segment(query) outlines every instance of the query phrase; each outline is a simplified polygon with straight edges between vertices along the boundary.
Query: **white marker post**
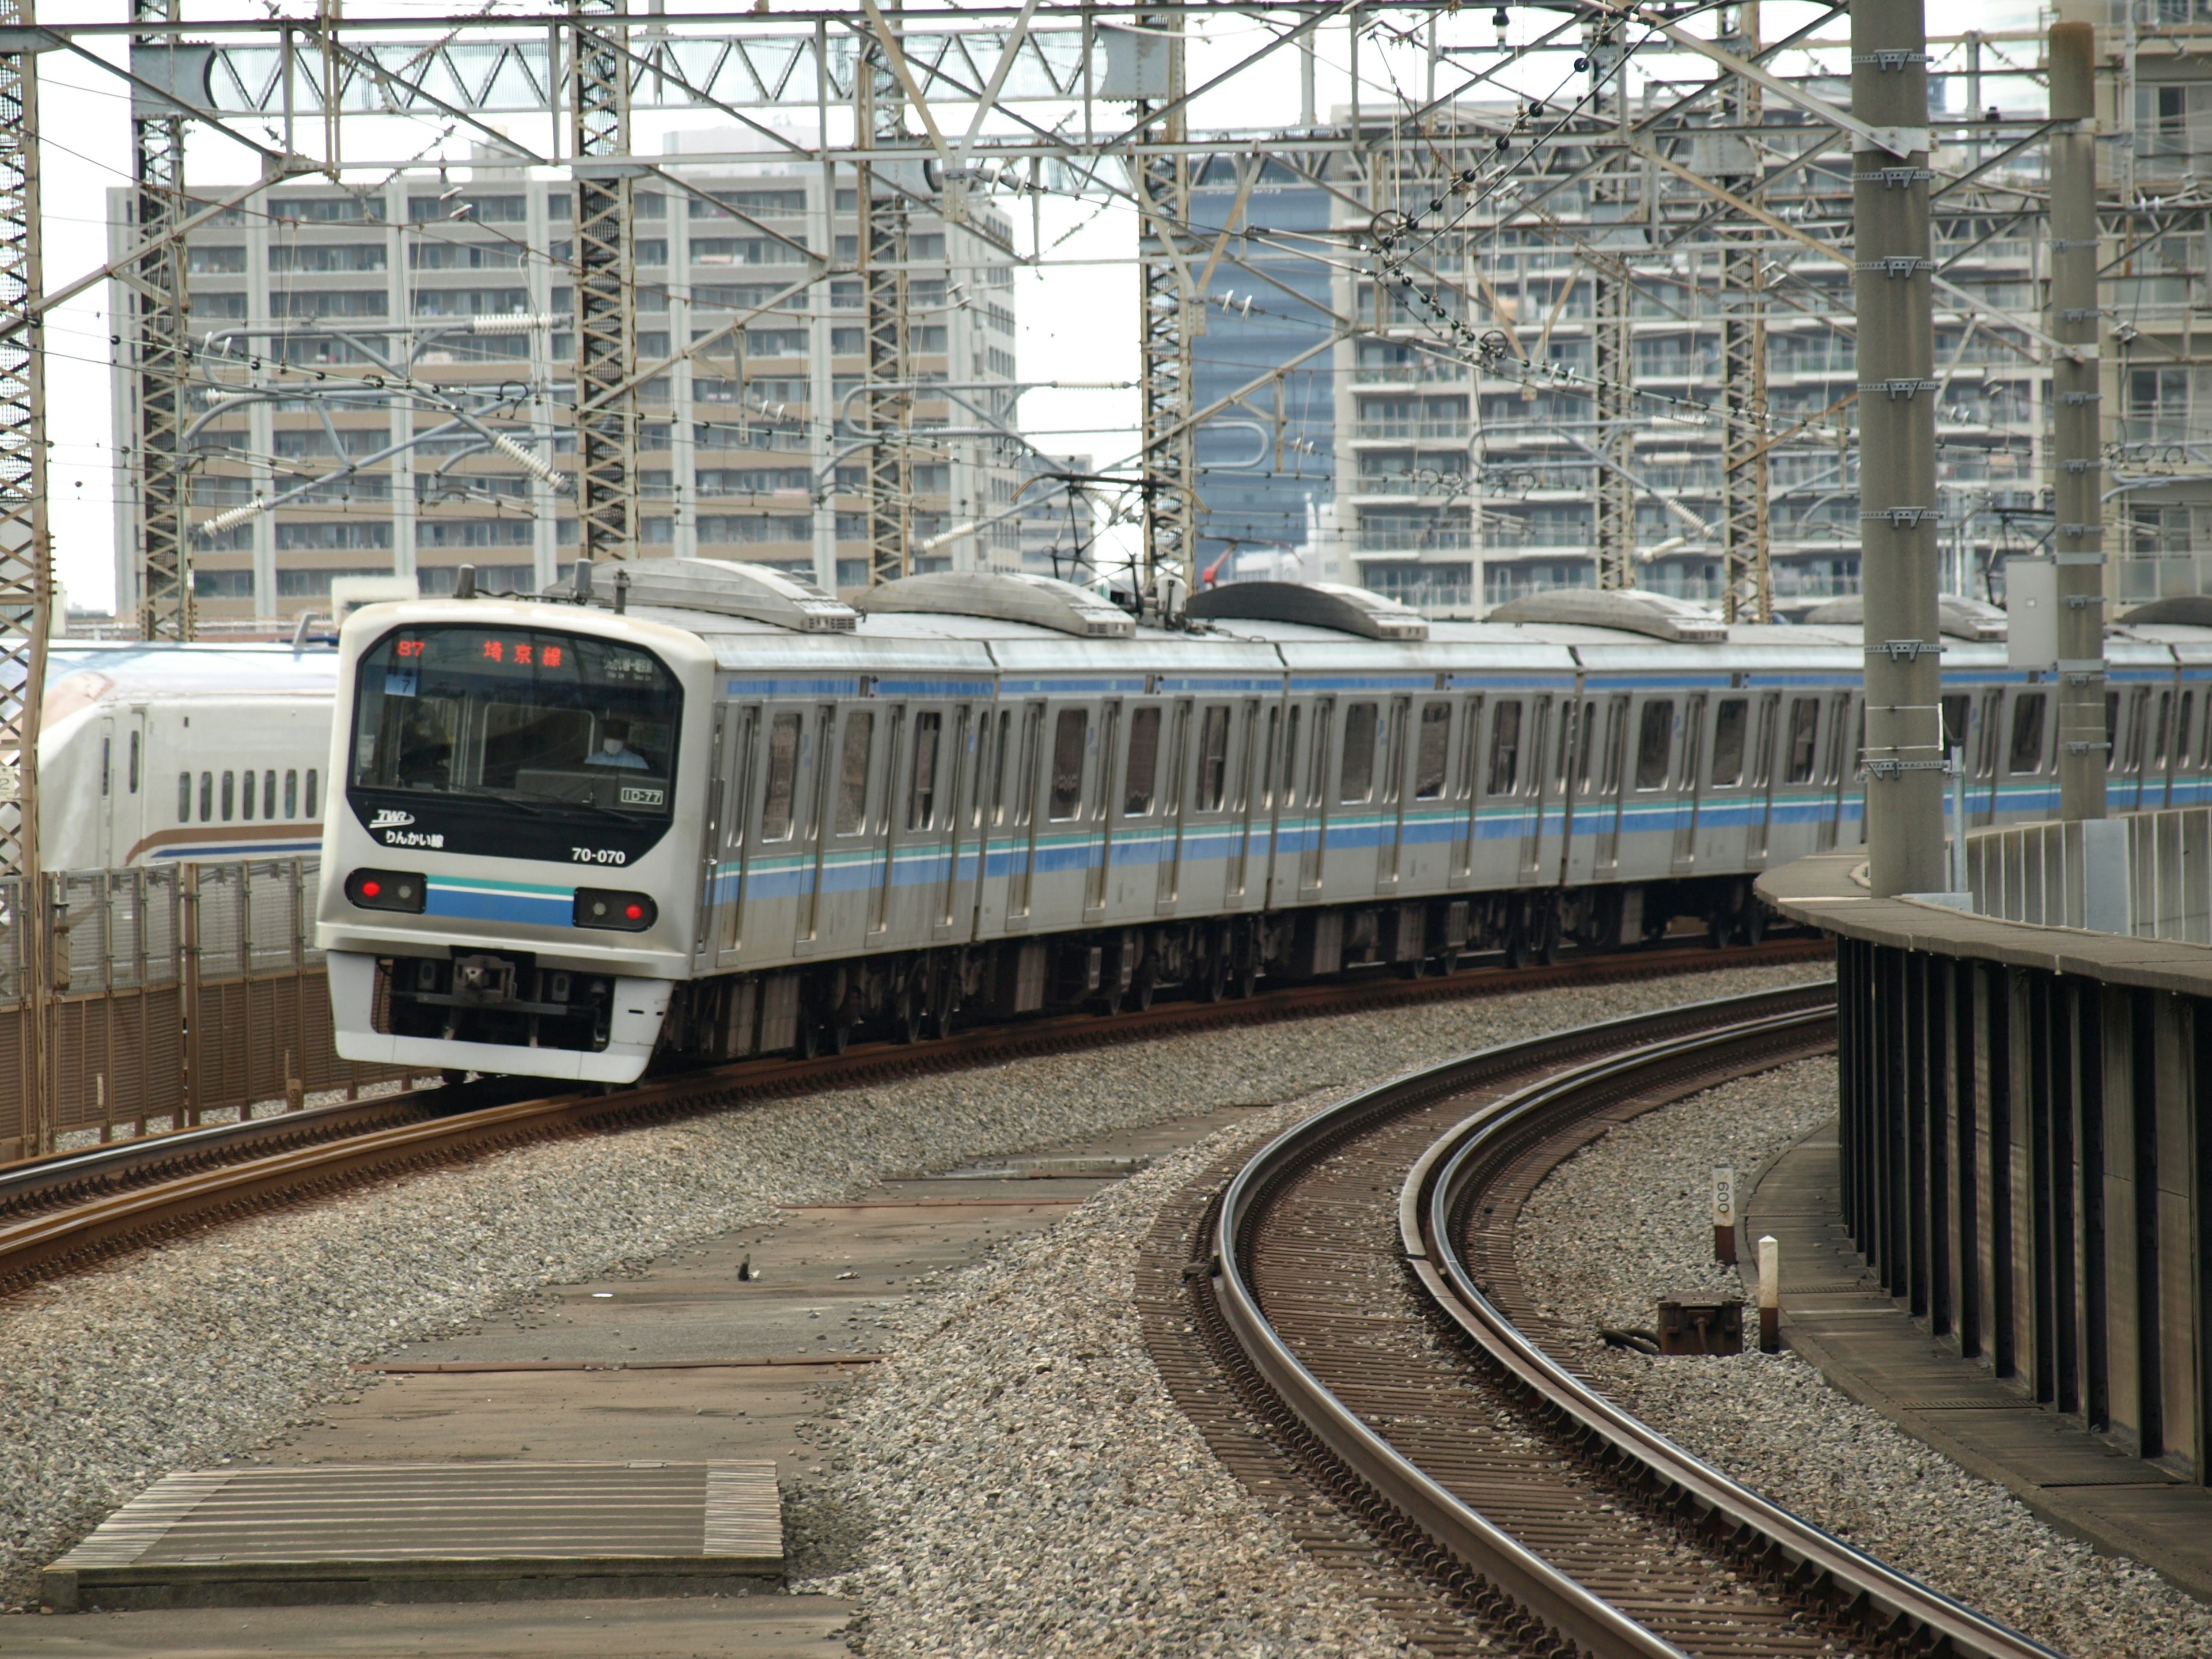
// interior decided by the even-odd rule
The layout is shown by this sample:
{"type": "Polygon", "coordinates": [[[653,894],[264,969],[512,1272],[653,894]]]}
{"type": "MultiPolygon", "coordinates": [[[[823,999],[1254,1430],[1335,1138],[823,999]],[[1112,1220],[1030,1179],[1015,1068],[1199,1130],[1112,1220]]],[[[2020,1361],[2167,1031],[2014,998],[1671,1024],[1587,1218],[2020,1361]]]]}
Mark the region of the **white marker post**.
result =
{"type": "Polygon", "coordinates": [[[1780,1351],[1778,1321],[1780,1307],[1780,1257],[1778,1240],[1769,1234],[1758,1241],[1759,1273],[1759,1348],[1761,1352],[1774,1353],[1780,1351]]]}
{"type": "Polygon", "coordinates": [[[1737,1264],[1735,1233],[1737,1221],[1735,1191],[1735,1171],[1731,1167],[1715,1167],[1712,1180],[1712,1212],[1716,1261],[1722,1266],[1732,1267],[1737,1264]]]}

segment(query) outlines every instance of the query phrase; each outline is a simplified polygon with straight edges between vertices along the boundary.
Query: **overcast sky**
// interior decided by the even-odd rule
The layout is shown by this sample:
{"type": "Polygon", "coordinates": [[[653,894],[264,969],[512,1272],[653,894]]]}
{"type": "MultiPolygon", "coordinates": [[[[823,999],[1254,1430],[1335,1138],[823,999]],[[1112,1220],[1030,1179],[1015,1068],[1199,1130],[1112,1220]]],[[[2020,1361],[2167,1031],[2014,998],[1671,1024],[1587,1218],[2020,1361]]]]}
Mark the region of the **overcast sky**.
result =
{"type": "MultiPolygon", "coordinates": [[[[1136,373],[1134,216],[1121,209],[1050,197],[1034,218],[1027,201],[1000,198],[1025,252],[1039,224],[1045,258],[1017,276],[1020,376],[1030,380],[1130,381],[1136,373]]],[[[109,292],[103,284],[50,317],[46,333],[52,515],[57,569],[74,608],[106,611],[113,604],[115,495],[109,372],[109,292]]],[[[45,279],[50,289],[107,259],[106,191],[130,178],[129,88],[100,68],[61,51],[40,58],[45,279]]],[[[1022,400],[1023,428],[1045,450],[1088,452],[1102,465],[1122,458],[1133,447],[1137,405],[1133,391],[1039,391],[1022,400]]],[[[1298,52],[1287,48],[1194,108],[1194,128],[1287,127],[1298,118],[1298,52]]],[[[465,131],[441,143],[441,124],[387,119],[349,123],[348,153],[465,159],[470,143],[465,131]]],[[[1361,45],[1362,100],[1370,106],[1425,93],[1426,50],[1416,41],[1393,51],[1361,45]]],[[[1443,23],[1443,41],[1474,50],[1450,54],[1440,72],[1439,92],[1491,64],[1498,36],[1486,9],[1471,6],[1443,23]]],[[[195,191],[248,181],[259,171],[252,153],[220,136],[195,130],[187,173],[195,191]]],[[[1191,46],[1189,79],[1196,86],[1263,39],[1252,19],[1224,15],[1191,46]]],[[[1930,32],[2033,27],[2036,9],[2018,0],[1978,5],[1937,0],[1929,11],[1930,32]]],[[[1348,102],[1346,30],[1334,23],[1322,32],[1316,73],[1322,110],[1348,102]]],[[[1579,81],[1565,58],[1553,58],[1493,85],[1555,99],[1579,81]]],[[[46,0],[45,16],[74,21],[127,19],[129,0],[46,0]]],[[[660,153],[668,133],[720,122],[653,115],[635,118],[632,142],[638,151],[660,153]]],[[[265,13],[313,16],[310,0],[248,7],[187,0],[188,21],[265,13]]],[[[449,15],[459,4],[355,0],[351,18],[449,15]]],[[[1771,36],[1812,14],[1802,4],[1767,4],[1764,21],[1771,36]]],[[[1513,12],[1507,39],[1523,41],[1549,23],[1546,13],[1513,12]]],[[[2012,82],[2001,95],[2012,108],[2040,102],[2023,82],[2012,82]]],[[[2028,43],[2007,48],[2024,64],[2036,56],[2028,43]]],[[[517,127],[517,137],[543,144],[547,135],[517,127]]],[[[1024,112],[1048,125],[1051,112],[1032,106],[1024,112]]],[[[105,48],[120,60],[120,40],[105,48]]]]}

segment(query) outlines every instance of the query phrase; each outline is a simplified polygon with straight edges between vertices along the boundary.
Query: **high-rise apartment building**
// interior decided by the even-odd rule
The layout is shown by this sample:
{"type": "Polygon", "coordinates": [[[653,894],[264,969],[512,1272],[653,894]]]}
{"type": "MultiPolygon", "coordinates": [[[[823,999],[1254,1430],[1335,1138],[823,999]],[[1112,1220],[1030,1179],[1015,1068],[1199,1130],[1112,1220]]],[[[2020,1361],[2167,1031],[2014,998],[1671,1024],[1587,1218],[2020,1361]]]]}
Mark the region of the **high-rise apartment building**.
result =
{"type": "MultiPolygon", "coordinates": [[[[513,167],[482,165],[452,174],[412,171],[372,187],[295,183],[273,189],[193,234],[187,253],[196,392],[190,447],[191,550],[201,616],[213,622],[327,610],[333,578],[411,574],[426,594],[450,591],[459,564],[477,566],[480,586],[529,592],[551,581],[576,555],[574,499],[537,472],[573,468],[574,346],[569,185],[513,167]],[[280,503],[207,535],[198,526],[255,502],[280,503]],[[488,441],[477,422],[537,459],[535,470],[488,441]]],[[[685,187],[640,181],[634,231],[640,369],[672,361],[639,386],[640,553],[761,561],[848,591],[867,582],[863,453],[848,417],[866,365],[851,172],[830,194],[819,166],[684,159],[667,162],[685,187]],[[801,246],[828,252],[833,274],[808,284],[801,246]],[[676,354],[743,316],[744,326],[685,357],[676,354]]],[[[1010,520],[965,531],[1012,500],[1018,445],[988,432],[1012,419],[1015,345],[1009,224],[978,201],[963,224],[915,211],[909,222],[907,293],[915,404],[910,508],[915,568],[1019,567],[1021,531],[1010,520]]],[[[129,459],[132,380],[118,368],[115,432],[125,470],[117,543],[118,611],[129,615],[137,596],[129,459]]],[[[111,192],[111,240],[118,252],[131,241],[127,191],[111,192]]]]}

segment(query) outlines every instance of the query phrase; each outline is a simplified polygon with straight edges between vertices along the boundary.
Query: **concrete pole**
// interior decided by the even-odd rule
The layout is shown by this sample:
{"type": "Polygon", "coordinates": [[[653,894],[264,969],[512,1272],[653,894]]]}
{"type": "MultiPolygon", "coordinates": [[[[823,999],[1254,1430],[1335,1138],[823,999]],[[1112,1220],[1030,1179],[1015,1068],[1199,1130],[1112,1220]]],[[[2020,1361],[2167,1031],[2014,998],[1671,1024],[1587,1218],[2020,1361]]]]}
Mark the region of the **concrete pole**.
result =
{"type": "Polygon", "coordinates": [[[1903,129],[1910,154],[1895,155],[1860,139],[1854,155],[1856,313],[1859,321],[1862,586],[1864,605],[1866,816],[1871,890],[1877,897],[1943,887],[1942,759],[1939,696],[1938,562],[1933,362],[1926,36],[1923,0],[1859,0],[1851,7],[1852,114],[1868,125],[1903,129]]]}
{"type": "Polygon", "coordinates": [[[2055,491],[2060,817],[2069,821],[2104,817],[2108,757],[2105,713],[2104,617],[2098,292],[2099,230],[2097,214],[2093,25],[2076,21],[2054,24],[2049,36],[2051,209],[2049,333],[2064,348],[2053,355],[2051,480],[2055,491]]]}

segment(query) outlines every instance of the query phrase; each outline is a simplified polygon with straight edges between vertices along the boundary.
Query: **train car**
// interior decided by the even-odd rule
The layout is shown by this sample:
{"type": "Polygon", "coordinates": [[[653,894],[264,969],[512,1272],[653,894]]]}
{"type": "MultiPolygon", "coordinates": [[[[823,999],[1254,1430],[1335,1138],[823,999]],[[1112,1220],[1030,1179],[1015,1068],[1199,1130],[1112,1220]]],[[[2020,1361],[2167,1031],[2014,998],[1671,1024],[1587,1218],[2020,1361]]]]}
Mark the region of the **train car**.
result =
{"type": "Polygon", "coordinates": [[[50,871],[314,854],[321,848],[323,796],[339,653],[329,645],[114,643],[57,640],[50,647],[40,739],[40,861],[50,871]]]}
{"type": "MultiPolygon", "coordinates": [[[[761,567],[656,559],[538,599],[459,598],[368,608],[346,623],[328,775],[346,799],[327,815],[319,915],[341,1054],[362,1060],[623,1083],[653,1060],[841,1048],[855,1030],[916,1039],[945,1030],[961,1013],[1141,1005],[1168,987],[1208,998],[1360,968],[1437,973],[1487,950],[1516,961],[1635,945],[1694,918],[1717,945],[1760,932],[1749,884],[1763,867],[1862,839],[1863,647],[1855,619],[1728,629],[1696,608],[1644,593],[1532,595],[1477,623],[1437,623],[1358,589],[1249,582],[1200,595],[1172,627],[1142,621],[1085,590],[1039,578],[975,572],[915,577],[872,592],[866,615],[761,567]]],[[[1965,750],[1978,820],[2042,816],[2056,784],[2052,689],[2008,667],[1988,615],[1947,606],[1943,718],[1965,750]]],[[[2179,720],[2179,645],[2122,629],[2113,639],[2117,730],[2142,696],[2144,732],[2179,720]]],[[[2114,801],[2172,798],[2176,744],[2115,751],[2114,801]]]]}

